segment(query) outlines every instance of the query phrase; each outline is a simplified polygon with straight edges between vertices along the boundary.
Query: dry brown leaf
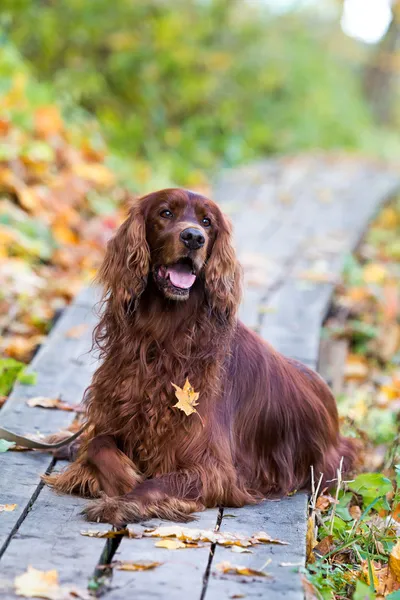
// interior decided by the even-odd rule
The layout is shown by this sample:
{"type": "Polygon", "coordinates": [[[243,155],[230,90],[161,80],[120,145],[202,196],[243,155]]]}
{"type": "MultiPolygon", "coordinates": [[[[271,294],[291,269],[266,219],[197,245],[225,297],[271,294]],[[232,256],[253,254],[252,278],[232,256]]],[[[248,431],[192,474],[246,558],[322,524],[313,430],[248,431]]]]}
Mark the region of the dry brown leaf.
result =
{"type": "Polygon", "coordinates": [[[0,512],[10,512],[15,510],[15,508],[19,505],[15,504],[0,504],[0,512]]]}
{"type": "Polygon", "coordinates": [[[26,401],[26,404],[31,407],[39,407],[49,409],[57,409],[65,411],[82,412],[82,408],[78,405],[71,405],[63,401],[59,398],[51,398],[39,396],[30,399],[26,401]]]}
{"type": "Polygon", "coordinates": [[[158,567],[163,564],[162,562],[148,561],[118,561],[113,563],[112,562],[112,566],[118,570],[131,571],[144,571],[153,569],[158,567]]]}
{"type": "Polygon", "coordinates": [[[319,542],[313,549],[313,553],[318,557],[324,556],[325,555],[332,551],[334,548],[333,536],[332,535],[328,535],[319,542]]]}
{"type": "Polygon", "coordinates": [[[73,339],[77,339],[81,337],[87,330],[88,328],[88,324],[82,323],[83,324],[76,325],[72,327],[65,333],[65,337],[73,339]]]}
{"type": "Polygon", "coordinates": [[[215,543],[222,546],[231,546],[235,545],[243,547],[247,547],[261,542],[239,534],[217,532],[210,530],[204,530],[176,525],[171,526],[162,526],[155,529],[146,529],[144,535],[147,537],[160,537],[164,538],[171,537],[182,541],[186,543],[197,542],[204,542],[215,543]]]}
{"type": "Polygon", "coordinates": [[[155,543],[155,546],[160,548],[164,548],[169,550],[173,550],[187,548],[186,544],[177,539],[164,539],[155,543]]]}
{"type": "Polygon", "coordinates": [[[197,401],[199,397],[199,393],[195,392],[188,379],[187,378],[183,388],[181,388],[175,384],[171,382],[173,387],[175,388],[175,395],[179,402],[173,406],[177,408],[184,412],[188,416],[191,414],[196,413],[199,417],[204,426],[202,418],[198,412],[194,407],[198,405],[197,401]]]}
{"type": "MultiPolygon", "coordinates": [[[[373,581],[377,596],[377,598],[385,597],[394,591],[399,590],[400,584],[397,580],[389,564],[383,564],[377,561],[371,561],[371,566],[373,577],[373,581]]],[[[361,574],[357,571],[359,578],[369,585],[370,579],[369,574],[368,561],[363,560],[361,564],[362,569],[361,574]]]]}
{"type": "Polygon", "coordinates": [[[244,566],[237,565],[233,565],[228,561],[224,561],[216,565],[217,570],[224,574],[232,574],[246,576],[250,576],[269,577],[271,576],[263,571],[254,569],[244,566]]]}
{"type": "Polygon", "coordinates": [[[320,510],[322,512],[328,510],[331,505],[331,504],[335,503],[335,499],[332,496],[328,495],[321,495],[317,498],[316,505],[316,509],[320,510]]]}
{"type": "Polygon", "coordinates": [[[349,507],[349,512],[353,520],[358,520],[361,516],[362,512],[360,507],[356,505],[349,507]]]}
{"type": "Polygon", "coordinates": [[[71,600],[74,598],[78,598],[82,600],[90,600],[91,597],[87,591],[78,589],[73,586],[60,586],[58,582],[58,574],[56,570],[46,571],[41,571],[36,569],[29,565],[27,571],[23,574],[16,577],[14,581],[15,591],[17,595],[29,598],[42,598],[48,600],[71,600]]]}

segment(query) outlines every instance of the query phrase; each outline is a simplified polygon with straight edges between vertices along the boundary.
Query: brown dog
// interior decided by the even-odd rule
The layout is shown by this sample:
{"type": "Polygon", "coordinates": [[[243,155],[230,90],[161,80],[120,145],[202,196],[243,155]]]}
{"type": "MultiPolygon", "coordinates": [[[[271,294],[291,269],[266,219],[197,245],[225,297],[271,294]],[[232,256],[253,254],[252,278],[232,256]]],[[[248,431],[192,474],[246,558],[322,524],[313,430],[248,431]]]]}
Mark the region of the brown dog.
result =
{"type": "Polygon", "coordinates": [[[220,505],[237,506],[256,502],[273,493],[283,494],[309,485],[311,465],[327,479],[334,477],[342,455],[347,468],[353,460],[354,450],[351,443],[339,435],[337,408],[332,394],[318,375],[300,363],[280,355],[236,318],[240,298],[240,271],[231,242],[231,227],[214,202],[197,194],[177,189],[168,189],[145,196],[133,205],[128,218],[110,242],[99,277],[105,289],[105,307],[95,335],[103,360],[86,395],[87,417],[92,427],[76,461],[63,472],[46,477],[46,481],[59,491],[100,498],[90,503],[86,510],[88,518],[120,524],[155,516],[186,521],[191,512],[220,505]],[[172,383],[182,387],[187,379],[199,395],[198,414],[187,415],[174,406],[177,402],[172,383]]]}

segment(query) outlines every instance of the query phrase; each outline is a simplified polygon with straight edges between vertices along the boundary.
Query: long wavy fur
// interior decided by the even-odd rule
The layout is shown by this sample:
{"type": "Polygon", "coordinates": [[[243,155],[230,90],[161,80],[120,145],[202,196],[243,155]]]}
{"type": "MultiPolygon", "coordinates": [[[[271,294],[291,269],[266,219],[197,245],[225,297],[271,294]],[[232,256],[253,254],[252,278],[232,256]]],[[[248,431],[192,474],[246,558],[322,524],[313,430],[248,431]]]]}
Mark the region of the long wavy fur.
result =
{"type": "MultiPolygon", "coordinates": [[[[303,365],[282,356],[236,319],[240,298],[240,270],[231,241],[231,227],[214,202],[189,192],[173,189],[154,193],[139,200],[132,206],[129,216],[109,245],[99,278],[104,287],[104,310],[94,335],[103,359],[86,394],[87,418],[93,426],[76,461],[63,472],[47,476],[46,481],[60,492],[75,493],[95,498],[87,508],[87,518],[119,524],[155,516],[176,520],[188,520],[193,511],[220,505],[237,506],[257,502],[271,494],[284,494],[309,484],[311,465],[328,480],[334,476],[342,455],[347,469],[354,458],[354,449],[350,441],[340,437],[336,404],[328,388],[319,376],[303,365]],[[165,201],[207,206],[215,219],[215,233],[199,277],[185,302],[172,302],[156,292],[151,273],[153,247],[148,244],[149,235],[155,237],[150,211],[165,201]],[[187,376],[199,396],[198,410],[204,424],[195,415],[187,416],[172,406],[176,403],[172,382],[182,386],[187,376]]],[[[169,252],[163,245],[161,252],[169,252]]]]}

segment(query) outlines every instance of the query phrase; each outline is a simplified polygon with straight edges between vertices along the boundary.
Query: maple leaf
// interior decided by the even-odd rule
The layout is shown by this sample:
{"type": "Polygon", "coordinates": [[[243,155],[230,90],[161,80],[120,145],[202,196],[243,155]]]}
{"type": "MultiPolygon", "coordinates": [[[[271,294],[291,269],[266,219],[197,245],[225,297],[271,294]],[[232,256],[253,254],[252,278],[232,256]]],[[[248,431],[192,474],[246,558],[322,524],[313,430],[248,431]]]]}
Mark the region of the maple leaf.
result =
{"type": "Polygon", "coordinates": [[[175,389],[175,395],[179,402],[173,406],[181,410],[188,416],[191,414],[195,413],[199,416],[204,428],[204,423],[202,417],[194,407],[198,405],[197,401],[199,397],[199,393],[195,392],[188,379],[188,377],[182,389],[175,384],[171,382],[172,385],[175,389]]]}
{"type": "Polygon", "coordinates": [[[182,542],[179,540],[164,539],[155,543],[156,548],[157,547],[164,548],[169,550],[173,550],[187,548],[187,545],[182,542]]]}

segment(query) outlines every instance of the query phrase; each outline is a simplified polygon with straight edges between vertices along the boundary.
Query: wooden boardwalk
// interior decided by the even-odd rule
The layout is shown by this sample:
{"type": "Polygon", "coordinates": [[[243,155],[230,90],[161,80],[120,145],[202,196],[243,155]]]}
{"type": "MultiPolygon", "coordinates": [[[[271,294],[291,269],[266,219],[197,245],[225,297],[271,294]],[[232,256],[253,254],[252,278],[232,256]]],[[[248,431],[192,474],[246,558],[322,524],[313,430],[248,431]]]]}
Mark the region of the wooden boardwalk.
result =
{"type": "MultiPolygon", "coordinates": [[[[249,534],[262,530],[288,542],[288,546],[262,545],[253,548],[253,553],[237,554],[221,546],[170,551],[154,547],[154,538],[110,540],[81,536],[80,531],[89,529],[107,531],[108,525],[88,525],[79,514],[85,500],[55,494],[40,483],[40,473],[64,466],[48,455],[36,452],[8,452],[0,455],[0,504],[18,503],[15,512],[0,512],[0,597],[5,600],[16,599],[12,580],[30,565],[41,570],[58,569],[61,584],[73,584],[85,589],[99,564],[113,560],[150,560],[164,563],[154,570],[141,572],[114,571],[109,588],[104,590],[106,599],[123,600],[128,597],[177,599],[183,597],[212,600],[237,597],[299,600],[303,595],[298,568],[305,562],[305,545],[307,498],[303,493],[278,501],[267,501],[254,508],[209,510],[201,513],[193,527],[249,534]],[[216,566],[223,561],[259,569],[270,559],[266,570],[272,578],[260,578],[220,574],[216,566]]],[[[333,157],[304,156],[263,162],[224,173],[215,186],[214,197],[233,220],[237,251],[245,271],[245,294],[240,317],[282,352],[317,368],[321,326],[345,256],[356,244],[378,207],[399,189],[398,177],[372,163],[333,157]]],[[[92,328],[96,321],[92,311],[95,291],[85,290],[59,320],[30,366],[39,376],[35,386],[18,385],[0,413],[0,424],[21,434],[50,433],[69,426],[73,413],[28,407],[25,400],[38,396],[58,397],[73,404],[79,402],[96,366],[95,359],[89,355],[92,328]],[[84,324],[88,327],[78,339],[66,335],[72,326],[84,324]]]]}

